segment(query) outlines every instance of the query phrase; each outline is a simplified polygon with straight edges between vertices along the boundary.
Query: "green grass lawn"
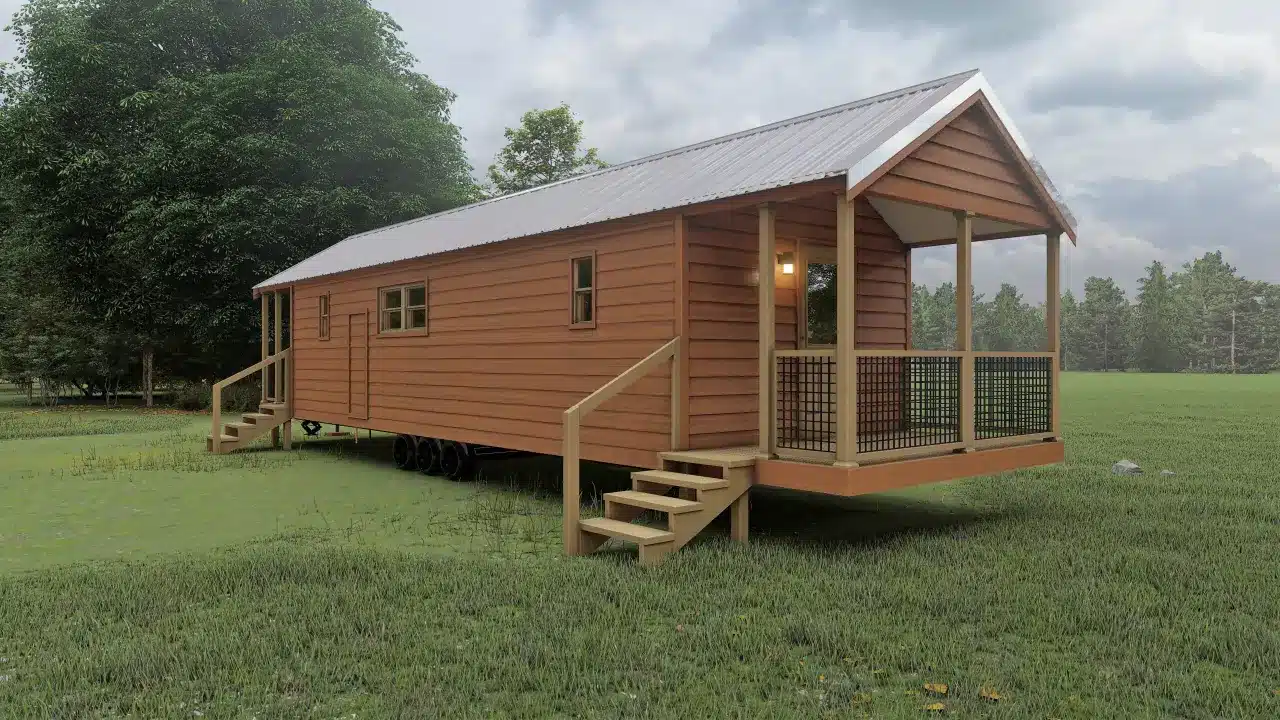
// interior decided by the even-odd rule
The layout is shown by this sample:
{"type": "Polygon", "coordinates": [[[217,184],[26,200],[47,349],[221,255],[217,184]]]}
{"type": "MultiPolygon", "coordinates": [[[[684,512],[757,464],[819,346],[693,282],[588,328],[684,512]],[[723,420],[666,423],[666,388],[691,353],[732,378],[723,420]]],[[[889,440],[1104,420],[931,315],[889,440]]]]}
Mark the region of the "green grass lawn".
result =
{"type": "Polygon", "coordinates": [[[639,568],[625,549],[577,560],[558,557],[558,497],[540,490],[555,462],[508,463],[484,482],[462,485],[393,470],[381,457],[386,443],[313,443],[296,452],[250,452],[214,457],[201,452],[207,419],[192,415],[81,410],[83,434],[68,433],[59,419],[1,408],[0,473],[0,717],[380,718],[385,717],[922,717],[938,702],[943,716],[1033,718],[1280,718],[1280,377],[1065,375],[1063,385],[1069,454],[1064,465],[848,500],[766,491],[753,494],[751,545],[733,546],[718,532],[653,569],[639,568]],[[1109,466],[1124,457],[1144,465],[1142,477],[1114,477],[1109,466]],[[925,692],[924,683],[946,683],[944,697],[925,692]],[[979,697],[985,686],[1002,696],[995,702],[979,697]]]}

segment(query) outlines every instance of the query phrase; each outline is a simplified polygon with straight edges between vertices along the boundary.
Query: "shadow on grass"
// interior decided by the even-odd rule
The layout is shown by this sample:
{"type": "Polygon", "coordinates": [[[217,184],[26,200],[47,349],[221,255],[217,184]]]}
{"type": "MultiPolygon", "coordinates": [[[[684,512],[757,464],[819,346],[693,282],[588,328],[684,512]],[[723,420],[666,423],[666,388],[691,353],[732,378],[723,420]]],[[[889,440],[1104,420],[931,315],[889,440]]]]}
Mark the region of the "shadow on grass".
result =
{"type": "MultiPolygon", "coordinates": [[[[940,499],[906,497],[889,493],[848,498],[770,488],[756,488],[751,495],[750,533],[753,540],[794,547],[837,549],[874,545],[901,535],[949,531],[961,537],[978,525],[1009,519],[1007,512],[970,507],[940,499]]],[[[533,455],[485,460],[471,483],[479,487],[517,493],[547,500],[559,497],[562,466],[558,456],[533,455]]],[[[310,438],[301,446],[304,451],[329,453],[385,467],[388,472],[399,472],[391,460],[392,436],[377,436],[354,442],[353,438],[310,438]]],[[[583,461],[581,479],[584,515],[602,511],[603,493],[630,488],[630,468],[583,461]]],[[[727,511],[696,539],[693,544],[727,538],[730,530],[727,511]]]]}
{"type": "MultiPolygon", "coordinates": [[[[967,535],[969,530],[979,525],[1009,519],[1006,513],[963,506],[939,499],[917,499],[885,494],[846,498],[759,487],[752,492],[750,525],[753,537],[791,545],[830,548],[873,545],[900,535],[948,531],[960,537],[967,535]]],[[[727,528],[726,517],[719,521],[727,528]]]]}

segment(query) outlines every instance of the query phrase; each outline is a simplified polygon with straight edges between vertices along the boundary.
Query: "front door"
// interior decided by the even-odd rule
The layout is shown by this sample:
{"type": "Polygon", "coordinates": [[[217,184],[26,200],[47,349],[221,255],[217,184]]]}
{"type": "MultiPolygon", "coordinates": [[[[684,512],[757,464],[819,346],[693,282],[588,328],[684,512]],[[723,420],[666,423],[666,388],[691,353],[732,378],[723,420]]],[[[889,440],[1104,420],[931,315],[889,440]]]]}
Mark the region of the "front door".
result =
{"type": "Polygon", "coordinates": [[[837,252],[834,246],[807,244],[803,249],[804,261],[801,281],[805,288],[804,307],[806,316],[801,324],[805,346],[811,348],[830,348],[836,345],[837,252]]]}
{"type": "Polygon", "coordinates": [[[369,331],[368,311],[348,315],[347,335],[348,415],[354,419],[369,419],[368,399],[369,331]]]}

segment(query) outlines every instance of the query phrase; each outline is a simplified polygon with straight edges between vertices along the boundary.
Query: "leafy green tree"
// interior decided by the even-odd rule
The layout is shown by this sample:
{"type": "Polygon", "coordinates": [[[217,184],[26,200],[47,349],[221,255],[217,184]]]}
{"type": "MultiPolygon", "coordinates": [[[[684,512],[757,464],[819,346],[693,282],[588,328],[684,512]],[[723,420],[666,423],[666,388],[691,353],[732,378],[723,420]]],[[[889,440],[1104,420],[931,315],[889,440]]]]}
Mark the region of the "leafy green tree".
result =
{"type": "Polygon", "coordinates": [[[554,108],[544,110],[534,109],[523,114],[519,127],[506,129],[504,133],[507,142],[487,172],[494,191],[498,194],[507,194],[557,181],[586,172],[607,167],[606,163],[599,159],[596,147],[583,150],[582,121],[576,118],[566,103],[554,108]]]}
{"type": "Polygon", "coordinates": [[[242,3],[219,0],[32,0],[17,13],[12,27],[22,56],[0,86],[5,110],[0,115],[0,174],[13,178],[18,211],[28,215],[16,242],[34,247],[33,258],[53,271],[64,310],[116,337],[135,337],[144,366],[154,354],[158,370],[223,374],[254,357],[256,316],[249,294],[252,285],[353,233],[456,206],[477,198],[458,128],[448,118],[453,94],[415,71],[391,18],[362,0],[250,0],[242,3]]]}

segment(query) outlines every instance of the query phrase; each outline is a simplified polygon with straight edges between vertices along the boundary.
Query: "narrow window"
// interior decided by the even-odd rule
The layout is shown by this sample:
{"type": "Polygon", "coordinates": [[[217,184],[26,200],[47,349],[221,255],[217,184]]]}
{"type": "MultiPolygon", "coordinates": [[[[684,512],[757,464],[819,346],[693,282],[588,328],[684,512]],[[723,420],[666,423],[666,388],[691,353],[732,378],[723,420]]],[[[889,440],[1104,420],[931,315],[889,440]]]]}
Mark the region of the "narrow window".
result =
{"type": "Polygon", "coordinates": [[[427,326],[427,296],[425,284],[416,284],[383,289],[380,294],[380,332],[398,332],[408,330],[425,330],[427,326]]]}
{"type": "Polygon", "coordinates": [[[571,325],[577,327],[595,327],[595,304],[594,300],[595,268],[594,255],[573,258],[571,265],[572,281],[572,302],[571,325]]]}
{"type": "Polygon", "coordinates": [[[323,340],[329,339],[330,335],[330,297],[327,293],[319,297],[319,338],[323,340]]]}

